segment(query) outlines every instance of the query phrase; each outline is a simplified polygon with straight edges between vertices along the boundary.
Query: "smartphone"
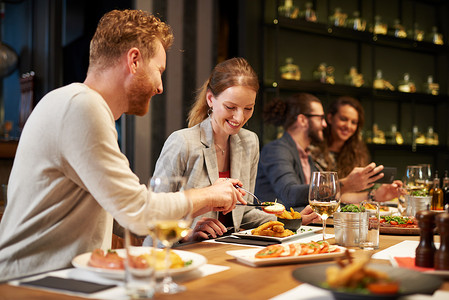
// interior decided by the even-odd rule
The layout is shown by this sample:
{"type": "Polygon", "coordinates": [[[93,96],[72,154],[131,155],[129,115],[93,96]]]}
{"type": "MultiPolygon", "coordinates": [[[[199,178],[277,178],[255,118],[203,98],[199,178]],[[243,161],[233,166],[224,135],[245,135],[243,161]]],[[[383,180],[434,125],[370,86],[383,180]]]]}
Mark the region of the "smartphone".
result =
{"type": "MultiPolygon", "coordinates": [[[[384,167],[384,168],[380,173],[384,173],[384,177],[374,182],[377,183],[392,183],[395,179],[397,171],[397,168],[395,167],[384,167]]],[[[376,176],[378,173],[377,174],[373,176],[376,176]]]]}

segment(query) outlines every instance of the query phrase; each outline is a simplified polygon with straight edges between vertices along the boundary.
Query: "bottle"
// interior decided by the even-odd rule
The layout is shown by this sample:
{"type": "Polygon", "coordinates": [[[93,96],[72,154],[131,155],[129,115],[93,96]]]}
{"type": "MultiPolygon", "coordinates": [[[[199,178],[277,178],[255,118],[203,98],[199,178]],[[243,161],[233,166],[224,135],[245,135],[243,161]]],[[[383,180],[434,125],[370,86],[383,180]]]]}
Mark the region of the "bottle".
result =
{"type": "Polygon", "coordinates": [[[415,251],[415,265],[421,267],[425,267],[432,268],[434,265],[434,258],[436,250],[434,243],[435,214],[435,212],[424,210],[426,211],[420,211],[416,213],[416,217],[418,221],[418,225],[420,229],[420,241],[415,251]]]}
{"type": "Polygon", "coordinates": [[[315,11],[313,9],[313,3],[311,2],[307,2],[305,5],[306,9],[304,15],[305,20],[311,22],[317,22],[317,19],[315,11]]]}
{"type": "Polygon", "coordinates": [[[437,95],[438,95],[439,91],[439,84],[433,82],[433,77],[434,76],[430,75],[427,77],[427,81],[424,85],[424,92],[428,94],[437,95]]]}
{"type": "Polygon", "coordinates": [[[285,0],[284,4],[283,6],[279,6],[278,11],[280,16],[289,18],[294,19],[298,18],[299,12],[299,11],[298,7],[294,6],[292,0],[285,0]]]}
{"type": "Polygon", "coordinates": [[[438,33],[438,30],[436,26],[433,26],[432,28],[431,37],[431,41],[435,44],[439,45],[443,45],[443,37],[441,33],[438,33]]]}
{"type": "Polygon", "coordinates": [[[438,230],[440,234],[440,244],[439,249],[435,252],[434,257],[434,266],[436,270],[449,270],[449,213],[445,212],[444,213],[440,213],[436,215],[436,225],[438,226],[438,230]]]}
{"type": "Polygon", "coordinates": [[[449,171],[445,170],[445,174],[443,180],[443,188],[442,186],[443,193],[443,197],[444,201],[443,206],[446,210],[446,205],[449,205],[449,181],[448,172],[449,171]]]}
{"type": "Polygon", "coordinates": [[[398,86],[398,90],[402,92],[411,93],[412,93],[416,92],[416,88],[414,83],[410,80],[410,76],[408,73],[404,73],[404,75],[403,80],[399,81],[398,86]]]}
{"type": "Polygon", "coordinates": [[[443,210],[444,208],[444,198],[443,191],[440,187],[440,180],[438,176],[438,171],[435,171],[435,176],[433,180],[433,186],[429,193],[429,194],[432,198],[431,203],[431,209],[434,210],[443,210]]]}

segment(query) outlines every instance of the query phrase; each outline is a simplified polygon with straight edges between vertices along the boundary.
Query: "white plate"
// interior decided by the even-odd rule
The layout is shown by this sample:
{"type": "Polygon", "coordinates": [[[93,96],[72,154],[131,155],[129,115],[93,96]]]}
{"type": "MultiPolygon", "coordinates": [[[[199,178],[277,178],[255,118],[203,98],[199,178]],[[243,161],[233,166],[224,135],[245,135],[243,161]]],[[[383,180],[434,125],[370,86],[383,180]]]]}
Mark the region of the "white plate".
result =
{"type": "Polygon", "coordinates": [[[297,256],[277,257],[271,258],[255,258],[255,254],[261,249],[234,250],[225,252],[232,256],[240,262],[253,267],[254,267],[283,264],[301,263],[308,262],[325,260],[329,260],[337,257],[344,256],[346,248],[338,246],[340,250],[339,252],[326,253],[316,254],[297,256]]]}
{"type": "MultiPolygon", "coordinates": [[[[74,267],[94,272],[104,277],[115,279],[124,279],[124,270],[114,270],[89,266],[88,263],[92,252],[88,252],[77,256],[72,260],[72,264],[74,267]]],[[[187,251],[177,250],[171,250],[177,253],[181,257],[183,261],[187,261],[192,260],[192,264],[189,265],[183,268],[173,269],[169,270],[170,275],[173,276],[185,273],[194,270],[207,263],[207,259],[202,255],[187,251]]],[[[125,257],[125,249],[115,249],[119,256],[125,257]]],[[[147,253],[150,251],[151,247],[142,247],[142,253],[147,253]]],[[[157,271],[155,276],[162,277],[163,275],[163,271],[157,271]]]]}
{"type": "Polygon", "coordinates": [[[253,230],[251,229],[231,234],[239,237],[251,239],[270,241],[277,241],[282,243],[282,242],[302,237],[311,233],[314,233],[323,229],[321,227],[313,226],[301,226],[297,231],[297,233],[293,235],[286,237],[281,238],[281,237],[260,236],[256,235],[252,235],[251,231],[253,230]]]}

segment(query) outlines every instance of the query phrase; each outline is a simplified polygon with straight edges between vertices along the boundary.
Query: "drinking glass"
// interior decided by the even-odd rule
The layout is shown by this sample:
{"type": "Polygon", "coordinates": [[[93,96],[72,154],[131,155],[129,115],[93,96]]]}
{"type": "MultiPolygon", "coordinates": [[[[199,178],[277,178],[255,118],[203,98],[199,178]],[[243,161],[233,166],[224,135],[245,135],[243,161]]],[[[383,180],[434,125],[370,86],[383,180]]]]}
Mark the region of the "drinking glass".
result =
{"type": "Polygon", "coordinates": [[[338,208],[340,203],[340,185],[338,181],[338,177],[337,172],[313,172],[309,189],[309,203],[313,210],[321,217],[323,226],[323,240],[325,240],[325,232],[326,222],[327,218],[333,214],[338,208]]]}
{"type": "MultiPolygon", "coordinates": [[[[174,282],[169,272],[171,264],[170,252],[174,243],[180,240],[188,235],[190,230],[190,226],[192,222],[192,209],[191,204],[189,201],[190,206],[189,211],[183,216],[176,217],[162,216],[157,217],[154,221],[154,234],[160,242],[164,245],[166,250],[165,263],[164,277],[161,283],[157,288],[158,292],[166,294],[172,294],[184,291],[186,288],[174,282]]],[[[183,177],[176,176],[178,177],[152,177],[149,183],[149,187],[154,193],[165,192],[181,192],[184,198],[185,196],[183,190],[185,185],[186,179],[183,177]]]]}

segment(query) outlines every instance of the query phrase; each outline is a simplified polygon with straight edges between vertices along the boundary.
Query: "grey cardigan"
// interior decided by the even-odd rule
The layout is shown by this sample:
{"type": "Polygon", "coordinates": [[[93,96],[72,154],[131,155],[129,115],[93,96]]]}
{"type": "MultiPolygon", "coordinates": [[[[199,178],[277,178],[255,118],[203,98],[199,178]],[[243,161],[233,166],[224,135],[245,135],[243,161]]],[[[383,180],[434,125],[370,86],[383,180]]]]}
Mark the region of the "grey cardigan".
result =
{"type": "MultiPolygon", "coordinates": [[[[198,124],[192,127],[176,131],[169,136],[164,145],[156,165],[154,176],[183,176],[187,178],[186,189],[207,187],[215,182],[219,177],[219,173],[217,163],[217,156],[214,145],[213,132],[210,117],[198,124]]],[[[259,155],[259,142],[256,134],[248,130],[242,128],[238,133],[230,137],[230,158],[231,162],[230,173],[231,178],[239,179],[249,191],[254,191],[259,155]]],[[[274,217],[254,208],[237,206],[233,211],[233,220],[234,226],[238,231],[241,227],[245,229],[254,228],[267,221],[272,221],[274,217]]],[[[209,212],[199,217],[218,218],[218,212],[209,212]]],[[[252,196],[246,195],[245,198],[248,202],[253,202],[252,196]]]]}

